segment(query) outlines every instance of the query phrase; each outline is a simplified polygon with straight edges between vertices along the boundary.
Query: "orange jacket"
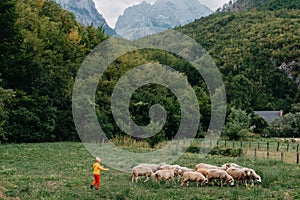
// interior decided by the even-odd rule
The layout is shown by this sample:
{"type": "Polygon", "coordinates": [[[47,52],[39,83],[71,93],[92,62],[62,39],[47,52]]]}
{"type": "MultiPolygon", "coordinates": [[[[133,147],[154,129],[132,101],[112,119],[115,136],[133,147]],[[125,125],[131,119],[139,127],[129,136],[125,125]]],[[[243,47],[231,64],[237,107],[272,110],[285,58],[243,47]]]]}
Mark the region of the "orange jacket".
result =
{"type": "Polygon", "coordinates": [[[108,171],[106,170],[109,170],[100,165],[101,164],[97,162],[93,164],[94,172],[95,175],[100,175],[100,170],[108,171]]]}

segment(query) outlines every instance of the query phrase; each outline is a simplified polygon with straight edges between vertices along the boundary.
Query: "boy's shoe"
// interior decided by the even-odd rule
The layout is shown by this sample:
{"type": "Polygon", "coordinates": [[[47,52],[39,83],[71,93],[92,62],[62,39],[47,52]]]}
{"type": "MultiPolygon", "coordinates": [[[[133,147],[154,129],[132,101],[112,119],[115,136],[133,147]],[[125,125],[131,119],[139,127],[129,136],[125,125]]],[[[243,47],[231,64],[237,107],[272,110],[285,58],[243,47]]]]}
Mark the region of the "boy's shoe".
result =
{"type": "Polygon", "coordinates": [[[93,185],[90,185],[90,189],[93,189],[93,185]]]}

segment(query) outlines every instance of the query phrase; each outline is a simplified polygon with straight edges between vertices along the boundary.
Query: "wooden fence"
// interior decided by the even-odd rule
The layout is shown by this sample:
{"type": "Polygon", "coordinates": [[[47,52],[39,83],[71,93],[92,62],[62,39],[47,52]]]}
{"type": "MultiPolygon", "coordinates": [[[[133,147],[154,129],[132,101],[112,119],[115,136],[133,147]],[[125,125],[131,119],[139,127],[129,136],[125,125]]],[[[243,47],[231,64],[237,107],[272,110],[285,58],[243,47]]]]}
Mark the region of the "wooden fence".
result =
{"type": "Polygon", "coordinates": [[[252,156],[256,158],[279,159],[283,161],[295,163],[299,164],[299,143],[294,143],[286,142],[288,143],[278,142],[265,142],[257,141],[259,142],[241,141],[224,141],[218,140],[216,144],[216,148],[223,148],[221,147],[230,148],[242,148],[245,152],[247,156],[252,156]]]}

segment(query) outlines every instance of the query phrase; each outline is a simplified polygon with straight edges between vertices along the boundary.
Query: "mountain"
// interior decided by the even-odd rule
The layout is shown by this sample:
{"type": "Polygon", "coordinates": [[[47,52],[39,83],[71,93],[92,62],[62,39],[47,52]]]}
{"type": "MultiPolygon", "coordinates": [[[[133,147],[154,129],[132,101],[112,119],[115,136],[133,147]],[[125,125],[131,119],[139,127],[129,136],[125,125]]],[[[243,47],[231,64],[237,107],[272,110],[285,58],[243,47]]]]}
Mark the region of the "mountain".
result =
{"type": "Polygon", "coordinates": [[[152,5],[144,1],[140,4],[127,8],[124,12],[118,19],[116,24],[115,29],[117,33],[125,38],[130,39],[135,39],[143,37],[150,34],[156,33],[172,28],[179,26],[184,25],[202,17],[210,14],[213,12],[209,8],[202,4],[197,0],[158,0],[152,5]]]}
{"type": "Polygon", "coordinates": [[[235,1],[230,1],[229,4],[225,4],[223,7],[223,11],[248,11],[253,9],[258,10],[268,10],[273,11],[283,9],[300,9],[300,1],[298,0],[233,0],[235,1]]]}
{"type": "Polygon", "coordinates": [[[57,3],[61,5],[61,7],[75,14],[77,20],[81,23],[86,26],[93,24],[94,27],[98,27],[103,26],[103,27],[105,31],[108,35],[114,35],[115,31],[111,28],[109,27],[107,23],[103,17],[97,10],[93,1],[94,0],[53,0],[57,3]]]}

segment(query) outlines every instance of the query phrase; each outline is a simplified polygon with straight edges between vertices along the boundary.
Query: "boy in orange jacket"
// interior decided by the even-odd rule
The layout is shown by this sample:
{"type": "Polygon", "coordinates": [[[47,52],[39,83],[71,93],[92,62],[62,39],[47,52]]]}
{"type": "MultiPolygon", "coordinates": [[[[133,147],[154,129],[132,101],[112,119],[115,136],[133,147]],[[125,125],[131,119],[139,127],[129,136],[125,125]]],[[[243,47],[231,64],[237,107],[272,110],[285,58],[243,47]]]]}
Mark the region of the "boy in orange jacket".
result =
{"type": "Polygon", "coordinates": [[[93,186],[97,185],[96,186],[96,190],[99,190],[100,186],[100,172],[101,170],[106,171],[110,170],[106,168],[105,168],[102,166],[100,164],[101,159],[98,157],[96,157],[96,161],[93,165],[94,171],[94,180],[90,187],[92,190],[93,186]]]}

